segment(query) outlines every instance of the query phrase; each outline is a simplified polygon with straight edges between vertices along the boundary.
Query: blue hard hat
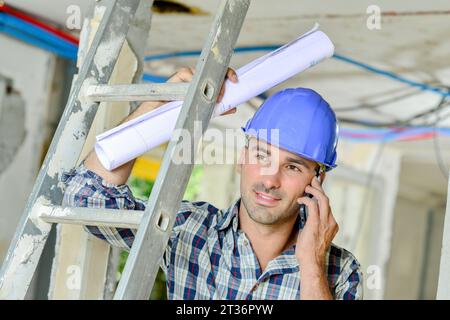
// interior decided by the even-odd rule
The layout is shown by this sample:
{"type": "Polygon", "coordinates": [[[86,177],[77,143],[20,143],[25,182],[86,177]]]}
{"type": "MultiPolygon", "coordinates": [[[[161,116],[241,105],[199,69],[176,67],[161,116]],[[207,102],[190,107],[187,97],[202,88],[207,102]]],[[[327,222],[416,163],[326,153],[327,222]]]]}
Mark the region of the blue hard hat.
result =
{"type": "Polygon", "coordinates": [[[316,162],[324,166],[326,171],[330,170],[337,166],[335,164],[337,156],[336,150],[338,138],[338,126],[335,114],[327,102],[318,93],[313,90],[305,88],[289,88],[278,92],[269,97],[256,112],[252,118],[248,120],[246,126],[242,129],[245,133],[263,140],[271,144],[305,158],[316,162]],[[270,129],[279,129],[278,142],[271,143],[272,134],[270,129]]]}

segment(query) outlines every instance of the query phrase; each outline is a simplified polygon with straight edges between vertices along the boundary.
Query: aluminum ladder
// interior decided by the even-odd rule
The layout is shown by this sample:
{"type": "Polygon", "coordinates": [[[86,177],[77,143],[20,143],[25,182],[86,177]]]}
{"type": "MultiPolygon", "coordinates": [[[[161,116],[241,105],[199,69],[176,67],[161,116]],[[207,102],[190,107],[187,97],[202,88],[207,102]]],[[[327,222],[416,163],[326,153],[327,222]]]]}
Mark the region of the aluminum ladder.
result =
{"type": "MultiPolygon", "coordinates": [[[[60,181],[61,173],[75,167],[100,102],[105,101],[185,100],[175,128],[176,133],[185,130],[194,131],[194,122],[201,121],[203,133],[208,125],[237,39],[251,0],[222,0],[209,34],[196,66],[196,72],[190,84],[139,84],[142,73],[145,45],[150,29],[152,0],[103,0],[96,3],[104,9],[103,17],[74,82],[63,114],[29,198],[0,272],[0,299],[24,299],[34,274],[53,222],[131,228],[138,228],[125,268],[113,299],[148,299],[156,277],[160,260],[167,245],[179,206],[194,164],[174,164],[170,159],[183,135],[177,134],[172,138],[167,148],[155,183],[144,212],[108,209],[62,207],[63,186],[60,181]],[[125,40],[129,41],[134,52],[139,59],[138,71],[131,85],[108,85],[111,74],[125,40]]],[[[194,134],[191,143],[192,150],[196,150],[200,137],[194,134]]]]}

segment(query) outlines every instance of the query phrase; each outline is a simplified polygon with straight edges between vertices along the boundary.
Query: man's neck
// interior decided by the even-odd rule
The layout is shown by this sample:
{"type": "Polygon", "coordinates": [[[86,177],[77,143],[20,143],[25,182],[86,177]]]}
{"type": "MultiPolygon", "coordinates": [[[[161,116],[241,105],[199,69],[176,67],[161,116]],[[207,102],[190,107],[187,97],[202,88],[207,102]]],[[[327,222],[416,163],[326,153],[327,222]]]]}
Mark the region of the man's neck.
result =
{"type": "Polygon", "coordinates": [[[293,227],[296,221],[296,217],[282,223],[275,225],[265,225],[258,223],[251,219],[242,203],[241,204],[239,210],[239,227],[246,235],[249,239],[259,262],[262,271],[264,271],[270,261],[277,257],[285,250],[296,242],[296,232],[293,227]]]}

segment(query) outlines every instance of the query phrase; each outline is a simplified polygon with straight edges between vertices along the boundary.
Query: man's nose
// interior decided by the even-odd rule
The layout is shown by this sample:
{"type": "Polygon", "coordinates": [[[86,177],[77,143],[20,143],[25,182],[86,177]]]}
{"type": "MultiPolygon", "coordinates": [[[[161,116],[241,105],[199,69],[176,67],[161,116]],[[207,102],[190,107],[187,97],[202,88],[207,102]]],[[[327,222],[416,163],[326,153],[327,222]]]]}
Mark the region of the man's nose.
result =
{"type": "Polygon", "coordinates": [[[281,183],[279,172],[278,170],[275,172],[270,174],[266,174],[262,175],[262,181],[265,188],[270,189],[276,189],[280,187],[281,183]]]}

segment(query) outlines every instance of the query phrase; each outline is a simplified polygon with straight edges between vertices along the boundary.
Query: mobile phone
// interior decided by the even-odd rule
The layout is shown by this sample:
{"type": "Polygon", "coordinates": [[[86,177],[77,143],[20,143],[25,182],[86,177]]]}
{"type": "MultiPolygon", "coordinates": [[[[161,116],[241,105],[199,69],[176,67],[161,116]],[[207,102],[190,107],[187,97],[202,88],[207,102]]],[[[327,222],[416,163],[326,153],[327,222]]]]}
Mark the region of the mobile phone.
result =
{"type": "MultiPolygon", "coordinates": [[[[300,207],[300,218],[303,226],[305,224],[308,216],[308,209],[306,205],[305,204],[301,204],[300,207]]],[[[316,176],[319,180],[320,183],[320,169],[316,170],[316,176]]],[[[312,198],[314,197],[310,194],[306,193],[304,194],[310,198],[312,198]]]]}

